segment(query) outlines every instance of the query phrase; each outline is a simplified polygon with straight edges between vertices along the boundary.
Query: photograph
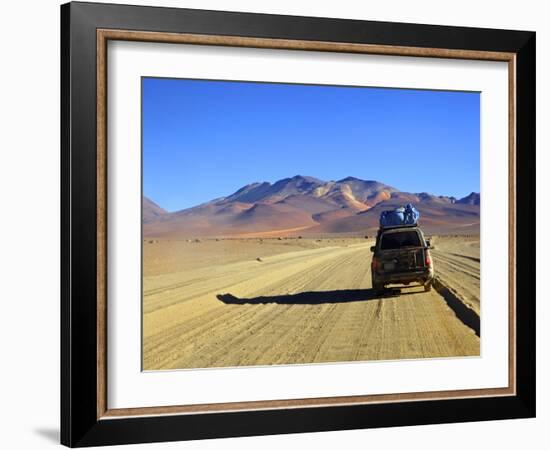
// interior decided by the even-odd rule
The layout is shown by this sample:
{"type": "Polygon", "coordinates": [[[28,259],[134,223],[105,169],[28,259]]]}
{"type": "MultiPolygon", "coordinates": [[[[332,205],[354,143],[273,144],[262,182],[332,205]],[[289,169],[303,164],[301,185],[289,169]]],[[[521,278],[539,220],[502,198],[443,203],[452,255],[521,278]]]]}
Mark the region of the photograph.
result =
{"type": "Polygon", "coordinates": [[[480,357],[480,93],[379,87],[277,83],[246,81],[165,78],[141,77],[142,215],[142,367],[144,371],[469,357],[480,357]]]}

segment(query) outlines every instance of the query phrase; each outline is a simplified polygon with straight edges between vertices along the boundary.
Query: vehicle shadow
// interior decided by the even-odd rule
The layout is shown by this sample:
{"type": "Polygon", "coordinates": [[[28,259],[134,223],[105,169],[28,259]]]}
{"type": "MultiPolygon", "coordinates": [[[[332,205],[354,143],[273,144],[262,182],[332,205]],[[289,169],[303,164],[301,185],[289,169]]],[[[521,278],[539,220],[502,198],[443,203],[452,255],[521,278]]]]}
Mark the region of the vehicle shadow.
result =
{"type": "Polygon", "coordinates": [[[311,291],[292,294],[267,296],[262,296],[247,298],[237,297],[229,293],[221,294],[216,295],[219,300],[227,304],[269,304],[273,303],[278,304],[295,304],[310,305],[327,304],[344,303],[376,300],[414,294],[417,292],[403,292],[398,288],[392,288],[386,289],[383,293],[379,293],[370,288],[368,289],[357,289],[322,291],[311,291]]]}

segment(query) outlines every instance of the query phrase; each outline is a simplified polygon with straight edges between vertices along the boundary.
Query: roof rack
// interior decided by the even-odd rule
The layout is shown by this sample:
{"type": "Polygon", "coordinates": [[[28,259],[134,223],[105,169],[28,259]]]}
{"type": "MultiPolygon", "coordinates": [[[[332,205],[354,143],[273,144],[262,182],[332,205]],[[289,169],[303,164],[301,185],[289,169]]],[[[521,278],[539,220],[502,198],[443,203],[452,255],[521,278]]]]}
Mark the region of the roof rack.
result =
{"type": "Polygon", "coordinates": [[[378,227],[382,230],[385,230],[401,228],[411,228],[418,227],[418,222],[411,224],[403,224],[386,226],[382,226],[378,227]]]}

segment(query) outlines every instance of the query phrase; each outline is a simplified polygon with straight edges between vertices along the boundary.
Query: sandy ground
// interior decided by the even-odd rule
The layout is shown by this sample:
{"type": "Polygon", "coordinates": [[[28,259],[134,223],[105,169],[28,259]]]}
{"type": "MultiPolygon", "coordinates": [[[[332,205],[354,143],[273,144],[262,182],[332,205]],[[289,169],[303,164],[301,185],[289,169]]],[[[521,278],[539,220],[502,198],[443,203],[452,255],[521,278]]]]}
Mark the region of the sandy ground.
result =
{"type": "Polygon", "coordinates": [[[464,303],[479,315],[480,313],[480,253],[479,236],[462,236],[458,237],[436,237],[431,240],[435,248],[432,252],[436,271],[439,279],[459,296],[464,303]]]}
{"type": "MultiPolygon", "coordinates": [[[[436,290],[425,293],[422,288],[414,287],[392,290],[380,298],[372,291],[370,278],[371,240],[359,239],[224,239],[195,241],[144,241],[143,364],[144,370],[308,363],[480,355],[480,340],[474,331],[463,323],[436,290]]],[[[479,260],[475,271],[475,241],[473,237],[465,252],[458,239],[437,237],[433,241],[436,246],[434,258],[438,275],[455,284],[460,291],[466,286],[466,296],[479,306],[479,260]]]]}

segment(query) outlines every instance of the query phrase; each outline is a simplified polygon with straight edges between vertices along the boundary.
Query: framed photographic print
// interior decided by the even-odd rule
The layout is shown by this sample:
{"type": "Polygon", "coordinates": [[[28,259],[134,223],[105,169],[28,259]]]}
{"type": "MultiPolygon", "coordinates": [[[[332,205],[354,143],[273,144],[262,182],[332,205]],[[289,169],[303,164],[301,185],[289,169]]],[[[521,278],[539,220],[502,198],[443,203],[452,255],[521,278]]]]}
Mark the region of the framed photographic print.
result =
{"type": "Polygon", "coordinates": [[[70,447],[531,417],[535,416],[535,33],[531,32],[70,2],[61,7],[62,99],[62,194],[61,441],[70,447]]]}

